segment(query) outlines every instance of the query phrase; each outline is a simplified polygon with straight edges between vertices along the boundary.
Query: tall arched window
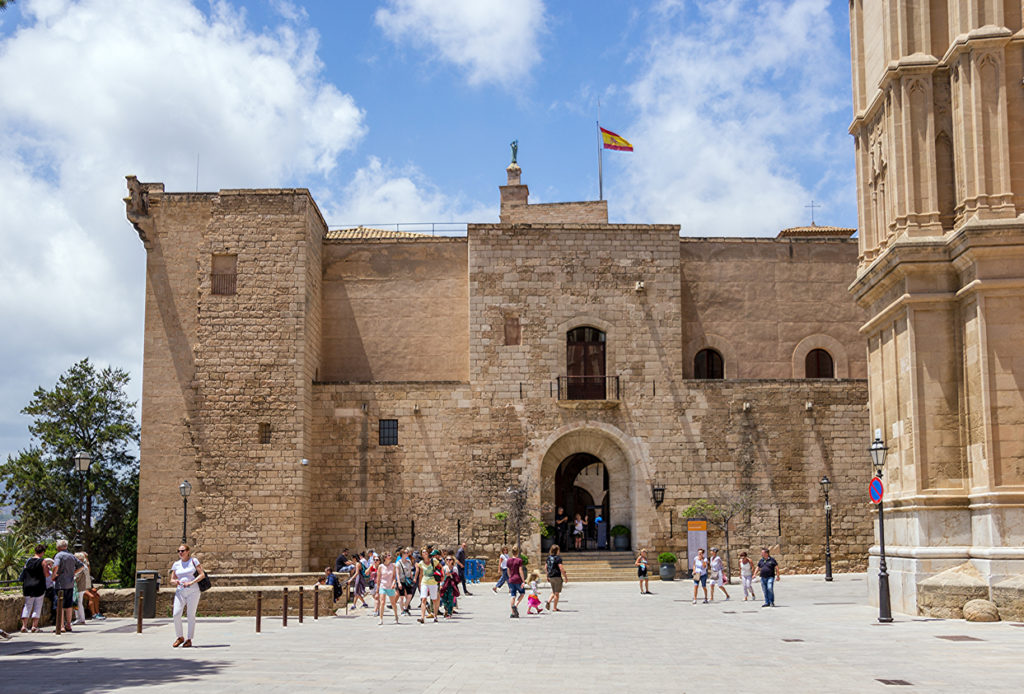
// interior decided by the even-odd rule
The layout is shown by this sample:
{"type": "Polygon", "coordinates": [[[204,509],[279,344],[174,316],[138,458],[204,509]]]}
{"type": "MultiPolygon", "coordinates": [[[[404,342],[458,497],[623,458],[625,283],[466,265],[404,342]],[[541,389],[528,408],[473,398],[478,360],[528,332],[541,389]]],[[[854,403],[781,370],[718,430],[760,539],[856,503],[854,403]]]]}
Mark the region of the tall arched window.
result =
{"type": "Polygon", "coordinates": [[[696,355],[694,359],[694,378],[699,379],[724,379],[724,364],[723,359],[720,353],[713,349],[702,349],[696,355]]]}
{"type": "Polygon", "coordinates": [[[606,337],[604,332],[594,327],[584,326],[567,331],[567,396],[569,400],[601,399],[606,399],[605,369],[606,337]]]}
{"type": "Polygon", "coordinates": [[[825,349],[812,349],[807,355],[805,359],[805,372],[806,378],[834,378],[834,364],[831,356],[825,349]]]}

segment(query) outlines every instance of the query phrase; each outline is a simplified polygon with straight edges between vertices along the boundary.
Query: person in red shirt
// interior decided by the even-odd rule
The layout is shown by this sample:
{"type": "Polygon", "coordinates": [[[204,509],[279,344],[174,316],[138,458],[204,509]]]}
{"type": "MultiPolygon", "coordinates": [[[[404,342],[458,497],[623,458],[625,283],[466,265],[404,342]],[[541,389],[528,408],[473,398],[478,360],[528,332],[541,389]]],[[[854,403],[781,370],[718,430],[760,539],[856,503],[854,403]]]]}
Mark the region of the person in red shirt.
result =
{"type": "Polygon", "coordinates": [[[518,545],[514,545],[506,564],[507,568],[509,590],[510,594],[511,613],[510,618],[519,618],[518,605],[523,599],[525,593],[524,589],[525,575],[523,564],[520,554],[520,549],[518,545]]]}

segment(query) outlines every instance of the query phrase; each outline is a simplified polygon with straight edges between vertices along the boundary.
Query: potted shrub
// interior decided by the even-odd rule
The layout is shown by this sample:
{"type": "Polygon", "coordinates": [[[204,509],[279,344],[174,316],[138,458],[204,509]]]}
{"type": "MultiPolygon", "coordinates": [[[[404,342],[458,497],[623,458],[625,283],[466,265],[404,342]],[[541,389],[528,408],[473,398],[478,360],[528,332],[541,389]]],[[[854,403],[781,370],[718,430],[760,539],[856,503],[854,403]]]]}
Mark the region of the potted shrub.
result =
{"type": "Polygon", "coordinates": [[[553,544],[555,543],[555,529],[553,526],[543,523],[539,523],[539,530],[541,537],[541,546],[542,552],[548,552],[553,544]]]}
{"type": "Polygon", "coordinates": [[[673,581],[676,574],[676,565],[677,559],[676,555],[670,552],[661,552],[658,557],[660,565],[660,578],[664,581],[673,581]]]}
{"type": "Polygon", "coordinates": [[[630,550],[630,532],[629,528],[623,525],[616,525],[611,529],[610,533],[613,538],[613,546],[615,550],[630,550]]]}

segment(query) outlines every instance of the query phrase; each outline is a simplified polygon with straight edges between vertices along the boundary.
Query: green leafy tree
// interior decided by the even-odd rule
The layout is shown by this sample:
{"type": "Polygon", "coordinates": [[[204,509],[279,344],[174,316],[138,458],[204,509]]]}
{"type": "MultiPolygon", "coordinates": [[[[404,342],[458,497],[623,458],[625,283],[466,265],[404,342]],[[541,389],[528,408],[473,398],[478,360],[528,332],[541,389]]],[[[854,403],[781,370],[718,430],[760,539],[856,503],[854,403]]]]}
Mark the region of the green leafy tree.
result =
{"type": "Polygon", "coordinates": [[[32,399],[21,412],[33,418],[29,428],[33,444],[0,466],[0,502],[13,504],[18,530],[28,538],[77,537],[79,528],[78,502],[80,481],[73,459],[77,452],[86,451],[93,457],[92,465],[86,476],[83,514],[86,522],[82,539],[95,577],[103,576],[107,563],[116,562],[120,577],[130,582],[134,570],[138,491],[138,462],[133,452],[139,442],[139,427],[134,414],[135,403],[128,400],[124,389],[130,379],[125,371],[108,367],[99,371],[86,358],[61,375],[53,389],[37,388],[32,399]]]}
{"type": "Polygon", "coordinates": [[[731,576],[730,524],[737,515],[753,510],[755,503],[755,497],[752,492],[742,491],[724,495],[713,502],[702,498],[692,503],[680,512],[684,518],[703,518],[723,532],[726,550],[725,562],[726,574],[731,576]]]}

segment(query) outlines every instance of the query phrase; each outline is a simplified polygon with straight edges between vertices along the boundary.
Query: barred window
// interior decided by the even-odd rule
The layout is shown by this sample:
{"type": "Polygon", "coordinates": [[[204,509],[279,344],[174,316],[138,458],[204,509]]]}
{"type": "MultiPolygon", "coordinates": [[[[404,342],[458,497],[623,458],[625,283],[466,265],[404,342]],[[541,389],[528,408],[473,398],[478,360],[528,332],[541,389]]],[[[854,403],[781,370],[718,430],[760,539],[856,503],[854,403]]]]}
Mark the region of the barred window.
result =
{"type": "Polygon", "coordinates": [[[258,428],[259,444],[267,444],[271,443],[271,427],[270,423],[263,422],[265,423],[259,423],[258,428]]]}
{"type": "Polygon", "coordinates": [[[379,422],[379,445],[384,446],[398,445],[398,419],[381,419],[379,422]]]}
{"type": "Polygon", "coordinates": [[[236,291],[237,267],[237,254],[216,254],[212,256],[211,279],[211,293],[217,295],[234,295],[236,291]]]}

